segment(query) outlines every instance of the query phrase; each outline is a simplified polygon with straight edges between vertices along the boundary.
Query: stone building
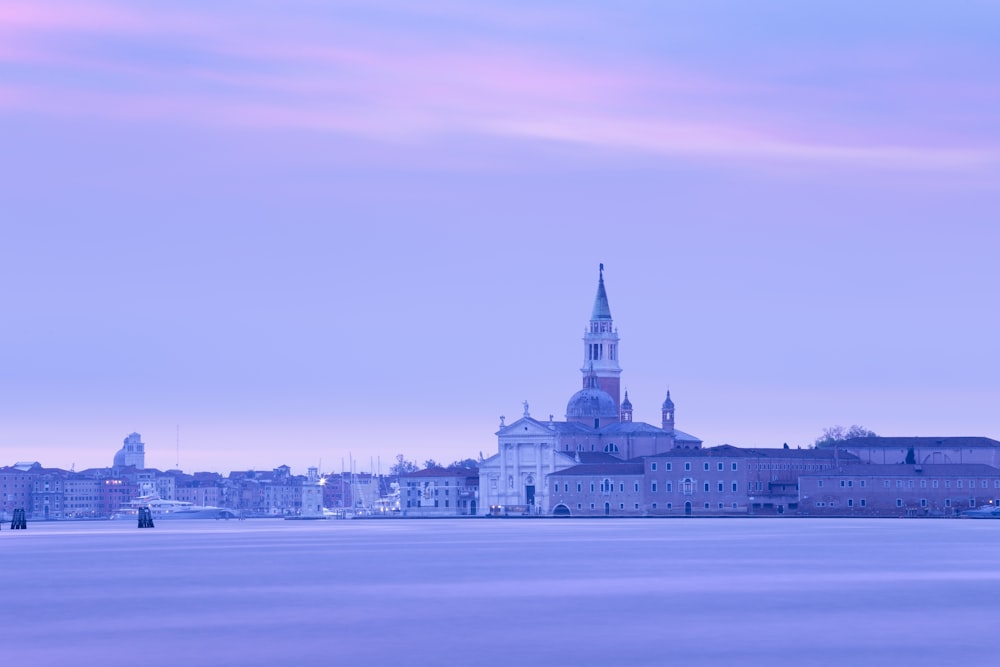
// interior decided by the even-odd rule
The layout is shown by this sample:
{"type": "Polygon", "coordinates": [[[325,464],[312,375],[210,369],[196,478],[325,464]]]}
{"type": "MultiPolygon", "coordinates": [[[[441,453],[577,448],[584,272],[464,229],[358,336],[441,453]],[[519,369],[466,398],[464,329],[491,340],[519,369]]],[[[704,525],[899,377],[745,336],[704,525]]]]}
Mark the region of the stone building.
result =
{"type": "MultiPolygon", "coordinates": [[[[699,439],[675,428],[675,405],[668,390],[661,406],[661,422],[659,426],[633,421],[633,407],[626,391],[623,399],[621,391],[620,339],[612,317],[601,265],[596,295],[589,323],[583,337],[582,387],[568,399],[564,420],[555,420],[552,414],[546,421],[532,418],[527,400],[521,417],[509,425],[502,416],[497,433],[498,453],[480,463],[480,514],[496,513],[500,507],[506,513],[548,514],[554,506],[547,477],[587,462],[580,455],[607,454],[612,461],[620,463],[640,457],[654,455],[677,448],[698,449],[702,443],[699,439]]],[[[635,506],[620,500],[617,505],[635,506]]]]}
{"type": "Polygon", "coordinates": [[[475,469],[434,467],[411,473],[404,473],[399,476],[400,508],[403,515],[410,517],[475,516],[477,512],[478,473],[475,469]]]}

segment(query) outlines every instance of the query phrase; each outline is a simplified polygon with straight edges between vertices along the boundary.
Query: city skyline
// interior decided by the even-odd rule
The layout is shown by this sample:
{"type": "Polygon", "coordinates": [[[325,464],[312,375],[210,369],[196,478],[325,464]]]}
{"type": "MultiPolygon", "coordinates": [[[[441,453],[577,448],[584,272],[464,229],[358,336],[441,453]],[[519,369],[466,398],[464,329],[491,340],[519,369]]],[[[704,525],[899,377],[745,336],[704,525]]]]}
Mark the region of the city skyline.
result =
{"type": "Polygon", "coordinates": [[[871,7],[765,2],[745,6],[636,4],[612,10],[599,4],[435,3],[419,9],[387,3],[240,5],[141,7],[115,0],[87,3],[13,0],[0,9],[0,122],[3,127],[0,364],[0,459],[76,469],[107,466],[127,433],[142,433],[150,468],[174,468],[178,424],[182,470],[341,469],[342,458],[389,467],[397,455],[444,462],[490,454],[501,416],[561,417],[580,380],[582,339],[602,262],[610,305],[621,339],[622,389],[628,389],[637,421],[656,423],[668,388],[684,428],[711,446],[806,447],[828,426],[859,424],[884,436],[1000,436],[996,307],[1000,142],[994,6],[972,3],[945,15],[901,2],[871,7]]]}

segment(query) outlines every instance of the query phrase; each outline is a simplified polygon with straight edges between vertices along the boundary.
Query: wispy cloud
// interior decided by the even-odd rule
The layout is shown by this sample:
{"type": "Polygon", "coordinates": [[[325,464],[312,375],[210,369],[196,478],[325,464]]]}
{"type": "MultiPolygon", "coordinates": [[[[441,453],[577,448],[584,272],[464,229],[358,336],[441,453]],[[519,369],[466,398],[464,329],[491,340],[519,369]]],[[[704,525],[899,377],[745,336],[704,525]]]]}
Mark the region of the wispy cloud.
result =
{"type": "MultiPolygon", "coordinates": [[[[412,139],[445,142],[455,135],[565,143],[607,151],[716,159],[752,159],[930,169],[974,169],[999,162],[1000,148],[994,140],[944,144],[928,139],[917,126],[907,133],[894,126],[891,141],[879,132],[883,128],[860,115],[835,118],[802,107],[799,87],[772,81],[736,81],[662,60],[635,57],[607,62],[543,42],[505,41],[485,28],[470,37],[442,31],[416,34],[383,24],[373,15],[306,14],[306,7],[288,3],[229,16],[197,3],[169,8],[96,1],[88,4],[10,0],[0,11],[0,64],[18,74],[0,95],[0,109],[147,121],[336,132],[388,141],[412,139]]],[[[476,15],[465,11],[462,20],[475,21],[476,15]]]]}

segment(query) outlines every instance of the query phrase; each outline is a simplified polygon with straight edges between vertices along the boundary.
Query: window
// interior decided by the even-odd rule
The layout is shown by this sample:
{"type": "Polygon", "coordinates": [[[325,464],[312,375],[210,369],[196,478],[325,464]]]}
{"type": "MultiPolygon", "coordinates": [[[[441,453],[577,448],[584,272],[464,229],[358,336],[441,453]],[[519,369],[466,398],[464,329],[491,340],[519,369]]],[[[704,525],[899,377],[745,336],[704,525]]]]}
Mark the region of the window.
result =
{"type": "Polygon", "coordinates": [[[859,481],[859,485],[861,488],[865,488],[866,486],[866,480],[861,480],[859,481]]]}
{"type": "Polygon", "coordinates": [[[886,488],[890,488],[891,483],[890,480],[883,480],[883,487],[886,488]]]}
{"type": "Polygon", "coordinates": [[[914,487],[914,480],[910,479],[912,480],[907,480],[907,488],[909,489],[913,489],[914,487]]]}
{"type": "Polygon", "coordinates": [[[959,489],[963,488],[963,481],[961,480],[956,480],[956,488],[960,488],[959,489]]]}
{"type": "Polygon", "coordinates": [[[576,491],[579,492],[577,493],[582,492],[582,485],[579,481],[576,485],[576,491]]]}
{"type": "Polygon", "coordinates": [[[623,510],[624,510],[624,503],[621,503],[620,505],[620,509],[623,510]]]}
{"type": "Polygon", "coordinates": [[[639,491],[639,482],[635,482],[634,485],[634,491],[637,492],[639,491]]]}
{"type": "Polygon", "coordinates": [[[666,465],[666,471],[671,471],[672,469],[672,463],[670,462],[668,462],[664,465],[666,465]]]}
{"type": "Polygon", "coordinates": [[[853,507],[854,503],[853,499],[849,498],[848,500],[847,498],[847,506],[849,507],[853,507]]]}
{"type": "Polygon", "coordinates": [[[656,462],[652,462],[651,465],[651,471],[657,471],[657,464],[656,462]]]}
{"type": "Polygon", "coordinates": [[[971,498],[969,498],[969,507],[975,507],[975,498],[973,497],[971,498]]]}
{"type": "Polygon", "coordinates": [[[862,508],[866,507],[866,500],[865,498],[861,498],[860,501],[860,505],[862,508]]]}
{"type": "Polygon", "coordinates": [[[710,464],[707,462],[706,461],[703,465],[704,470],[707,471],[710,469],[710,464]]]}
{"type": "Polygon", "coordinates": [[[672,509],[672,503],[667,503],[666,508],[669,509],[667,510],[672,509]]]}
{"type": "Polygon", "coordinates": [[[635,503],[634,508],[635,510],[639,510],[639,504],[637,503],[635,503]]]}
{"type": "Polygon", "coordinates": [[[593,510],[595,509],[595,505],[594,503],[590,503],[590,509],[593,510]]]}
{"type": "Polygon", "coordinates": [[[817,481],[817,486],[820,488],[822,488],[824,484],[822,479],[821,479],[817,481]]]}
{"type": "Polygon", "coordinates": [[[652,503],[651,508],[655,510],[656,508],[657,510],[657,503],[653,502],[655,503],[652,503]]]}
{"type": "Polygon", "coordinates": [[[578,503],[577,506],[578,509],[582,509],[582,503],[578,503]]]}
{"type": "Polygon", "coordinates": [[[733,472],[737,471],[737,463],[735,462],[734,461],[731,465],[731,468],[733,472]]]}
{"type": "Polygon", "coordinates": [[[651,492],[656,494],[657,490],[657,483],[658,482],[655,481],[651,482],[651,492]]]}
{"type": "Polygon", "coordinates": [[[903,488],[903,480],[896,480],[896,488],[899,489],[903,488]]]}
{"type": "Polygon", "coordinates": [[[590,492],[594,492],[595,490],[595,485],[592,481],[590,484],[590,492]]]}
{"type": "Polygon", "coordinates": [[[704,504],[704,508],[706,509],[710,509],[710,503],[706,502],[704,504]]]}
{"type": "Polygon", "coordinates": [[[621,483],[620,486],[620,492],[624,493],[624,483],[621,483]]]}
{"type": "Polygon", "coordinates": [[[897,498],[896,500],[896,504],[897,508],[899,508],[903,507],[903,501],[901,498],[897,498]]]}
{"type": "Polygon", "coordinates": [[[666,485],[666,492],[672,492],[672,484],[671,482],[667,482],[666,485]]]}
{"type": "Polygon", "coordinates": [[[939,480],[935,479],[933,479],[931,484],[932,488],[936,489],[939,488],[939,480]]]}
{"type": "Polygon", "coordinates": [[[720,472],[724,470],[724,465],[721,461],[717,464],[717,468],[720,472]]]}
{"type": "Polygon", "coordinates": [[[986,489],[988,488],[988,484],[987,480],[983,479],[981,483],[981,488],[986,489]]]}
{"type": "Polygon", "coordinates": [[[705,482],[703,486],[706,493],[710,491],[710,483],[706,482],[705,482]]]}
{"type": "Polygon", "coordinates": [[[852,488],[853,486],[853,480],[848,480],[847,482],[847,486],[852,488]]]}
{"type": "Polygon", "coordinates": [[[945,480],[944,483],[944,487],[947,488],[951,488],[951,480],[945,480]]]}
{"type": "Polygon", "coordinates": [[[609,479],[604,479],[600,486],[600,491],[603,493],[611,493],[613,490],[613,484],[609,479]]]}
{"type": "Polygon", "coordinates": [[[604,447],[604,453],[619,453],[619,447],[614,443],[610,443],[604,447]]]}
{"type": "Polygon", "coordinates": [[[722,482],[718,482],[717,488],[718,486],[718,492],[721,493],[724,491],[724,483],[722,482]]]}
{"type": "Polygon", "coordinates": [[[844,480],[840,480],[840,487],[843,488],[846,486],[846,481],[844,480]]]}
{"type": "Polygon", "coordinates": [[[920,505],[922,508],[926,508],[927,506],[927,501],[925,498],[921,498],[920,501],[920,505]]]}
{"type": "Polygon", "coordinates": [[[685,462],[684,465],[684,470],[686,471],[690,471],[691,469],[691,463],[689,462],[685,462]]]}
{"type": "Polygon", "coordinates": [[[951,500],[950,498],[946,498],[944,502],[945,507],[951,507],[951,500]]]}
{"type": "Polygon", "coordinates": [[[923,479],[921,479],[919,483],[920,488],[925,489],[923,488],[927,488],[927,480],[923,479]]]}

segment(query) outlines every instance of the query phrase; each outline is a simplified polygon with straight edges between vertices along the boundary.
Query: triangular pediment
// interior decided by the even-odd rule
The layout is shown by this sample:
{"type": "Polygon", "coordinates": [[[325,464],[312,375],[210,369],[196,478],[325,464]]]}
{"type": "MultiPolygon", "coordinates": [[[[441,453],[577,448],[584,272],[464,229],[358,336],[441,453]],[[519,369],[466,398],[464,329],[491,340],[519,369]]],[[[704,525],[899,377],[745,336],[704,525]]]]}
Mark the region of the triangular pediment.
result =
{"type": "Polygon", "coordinates": [[[498,437],[550,436],[555,433],[546,423],[540,422],[530,417],[522,417],[513,423],[505,426],[495,433],[498,437]]]}

